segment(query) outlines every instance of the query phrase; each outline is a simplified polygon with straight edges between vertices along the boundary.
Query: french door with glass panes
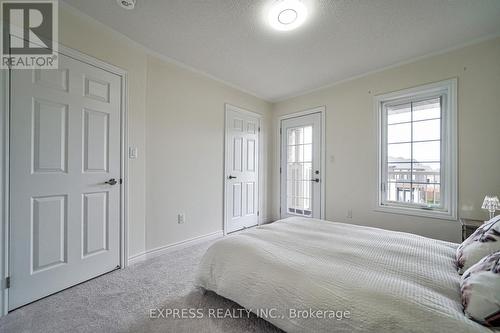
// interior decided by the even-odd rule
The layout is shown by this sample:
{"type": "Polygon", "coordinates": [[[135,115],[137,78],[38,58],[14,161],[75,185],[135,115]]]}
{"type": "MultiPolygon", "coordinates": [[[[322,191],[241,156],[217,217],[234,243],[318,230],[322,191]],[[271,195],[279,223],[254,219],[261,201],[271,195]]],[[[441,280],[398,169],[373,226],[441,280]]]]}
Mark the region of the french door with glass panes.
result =
{"type": "Polygon", "coordinates": [[[297,216],[317,218],[321,218],[321,183],[323,175],[321,168],[321,112],[281,120],[281,217],[297,216]]]}

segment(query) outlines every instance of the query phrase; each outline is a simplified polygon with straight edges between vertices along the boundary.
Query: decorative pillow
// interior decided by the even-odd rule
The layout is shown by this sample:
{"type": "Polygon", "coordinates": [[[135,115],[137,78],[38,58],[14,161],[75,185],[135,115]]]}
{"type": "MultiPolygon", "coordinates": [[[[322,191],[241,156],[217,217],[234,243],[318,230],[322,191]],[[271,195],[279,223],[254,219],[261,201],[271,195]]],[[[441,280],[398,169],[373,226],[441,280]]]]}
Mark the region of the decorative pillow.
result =
{"type": "Polygon", "coordinates": [[[490,254],[500,251],[500,215],[493,218],[481,226],[458,247],[456,254],[456,262],[459,274],[463,274],[465,271],[484,257],[490,254]]]}
{"type": "Polygon", "coordinates": [[[487,326],[496,327],[500,326],[500,251],[485,257],[466,271],[462,277],[461,282],[461,296],[465,314],[470,318],[487,326]]]}

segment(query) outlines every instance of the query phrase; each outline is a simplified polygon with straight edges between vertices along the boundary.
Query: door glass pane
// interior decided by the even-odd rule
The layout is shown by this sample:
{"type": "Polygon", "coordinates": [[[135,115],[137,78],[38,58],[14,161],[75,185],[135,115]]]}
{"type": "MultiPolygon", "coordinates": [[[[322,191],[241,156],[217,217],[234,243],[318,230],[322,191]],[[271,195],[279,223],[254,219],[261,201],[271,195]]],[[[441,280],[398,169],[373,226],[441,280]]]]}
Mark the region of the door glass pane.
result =
{"type": "Polygon", "coordinates": [[[312,143],[312,126],[308,126],[304,127],[304,144],[308,144],[312,143]]]}
{"type": "Polygon", "coordinates": [[[312,126],[295,127],[287,129],[287,147],[286,151],[288,152],[286,173],[287,171],[287,213],[290,214],[305,216],[312,216],[312,184],[310,180],[312,177],[312,126]]]}
{"type": "Polygon", "coordinates": [[[303,214],[306,216],[310,216],[312,215],[311,198],[304,198],[303,201],[304,201],[303,206],[304,207],[303,214]]]}
{"type": "Polygon", "coordinates": [[[288,141],[290,145],[295,145],[304,143],[303,142],[303,128],[294,128],[288,130],[288,141]]]}
{"type": "Polygon", "coordinates": [[[290,197],[290,198],[295,196],[295,190],[294,185],[296,184],[292,181],[287,181],[287,196],[290,197]]]}
{"type": "Polygon", "coordinates": [[[288,162],[295,162],[297,161],[296,146],[289,146],[287,147],[288,155],[287,153],[288,162]]]}
{"type": "Polygon", "coordinates": [[[289,213],[295,213],[295,209],[294,207],[296,206],[294,202],[294,198],[296,198],[292,196],[288,196],[287,199],[288,214],[289,213]]]}
{"type": "Polygon", "coordinates": [[[303,171],[302,180],[308,180],[312,179],[313,175],[312,174],[312,163],[310,162],[305,162],[307,163],[303,163],[303,171]]]}
{"type": "Polygon", "coordinates": [[[296,146],[297,157],[296,162],[304,162],[304,145],[301,144],[296,146]]]}
{"type": "Polygon", "coordinates": [[[303,147],[303,154],[304,152],[303,158],[303,162],[311,162],[312,160],[312,144],[304,144],[303,147]]]}

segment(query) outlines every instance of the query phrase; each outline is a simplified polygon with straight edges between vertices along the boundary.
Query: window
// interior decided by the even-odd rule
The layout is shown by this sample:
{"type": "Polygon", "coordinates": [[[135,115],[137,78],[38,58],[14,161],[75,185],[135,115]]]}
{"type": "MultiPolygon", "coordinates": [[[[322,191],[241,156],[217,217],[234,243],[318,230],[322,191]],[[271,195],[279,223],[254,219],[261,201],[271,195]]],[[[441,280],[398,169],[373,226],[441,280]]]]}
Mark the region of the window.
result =
{"type": "Polygon", "coordinates": [[[378,139],[379,162],[378,209],[389,212],[449,219],[456,219],[456,116],[456,79],[437,83],[388,94],[375,97],[378,116],[378,139]]]}

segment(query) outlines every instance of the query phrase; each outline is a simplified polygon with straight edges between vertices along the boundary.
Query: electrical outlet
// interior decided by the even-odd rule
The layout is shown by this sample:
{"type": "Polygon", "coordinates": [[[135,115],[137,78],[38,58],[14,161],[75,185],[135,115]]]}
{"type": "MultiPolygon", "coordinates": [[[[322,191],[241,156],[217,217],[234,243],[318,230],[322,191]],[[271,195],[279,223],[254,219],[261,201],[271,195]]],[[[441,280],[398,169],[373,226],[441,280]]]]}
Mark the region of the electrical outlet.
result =
{"type": "Polygon", "coordinates": [[[178,224],[182,224],[185,223],[185,214],[183,213],[179,213],[178,216],[178,220],[177,218],[178,224]]]}
{"type": "Polygon", "coordinates": [[[348,209],[347,212],[347,218],[352,218],[352,209],[348,209]]]}

